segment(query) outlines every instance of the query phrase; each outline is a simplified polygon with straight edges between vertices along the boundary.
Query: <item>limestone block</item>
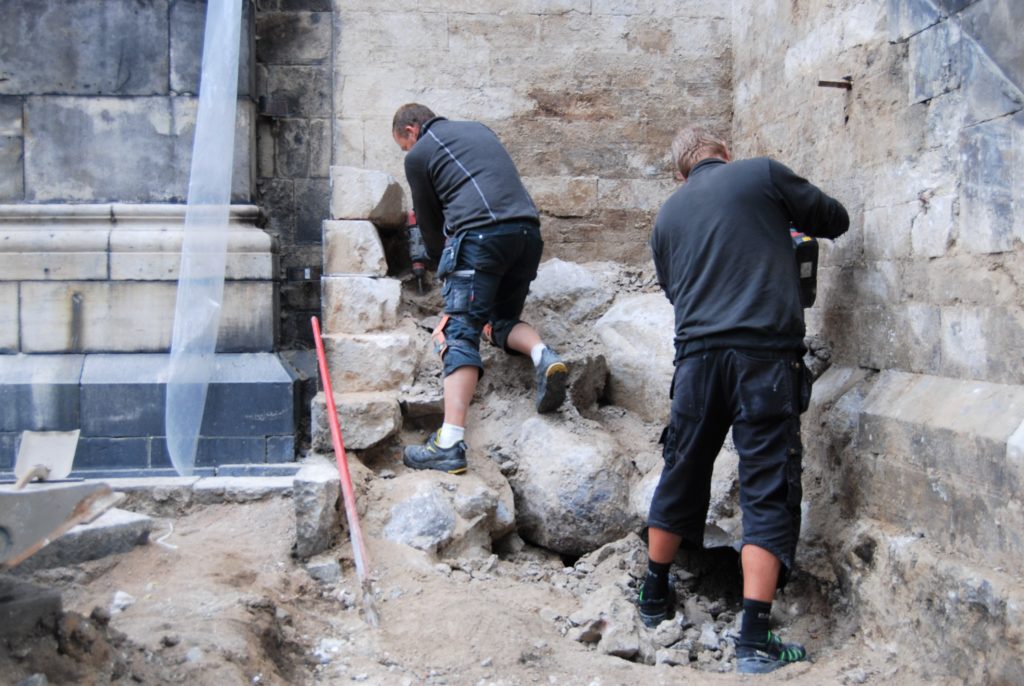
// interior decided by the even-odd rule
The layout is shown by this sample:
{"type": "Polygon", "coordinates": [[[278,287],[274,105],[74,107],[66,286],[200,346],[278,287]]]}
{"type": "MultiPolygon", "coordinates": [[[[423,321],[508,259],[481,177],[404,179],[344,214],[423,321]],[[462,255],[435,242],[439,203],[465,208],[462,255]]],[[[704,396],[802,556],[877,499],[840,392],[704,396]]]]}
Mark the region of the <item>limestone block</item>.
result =
{"type": "Polygon", "coordinates": [[[98,226],[81,230],[52,225],[33,227],[19,225],[11,230],[0,229],[0,280],[14,281],[29,280],[101,280],[107,278],[107,248],[109,237],[108,227],[98,226]]]}
{"type": "Polygon", "coordinates": [[[357,274],[368,276],[385,276],[387,272],[387,264],[382,243],[376,228],[370,221],[323,221],[324,275],[357,274]]]}
{"type": "Polygon", "coordinates": [[[674,369],[674,313],[671,305],[663,295],[651,293],[620,298],[596,323],[595,330],[603,342],[610,374],[609,393],[612,402],[637,413],[649,421],[666,422],[669,409],[668,394],[674,369]]]}
{"type": "MultiPolygon", "coordinates": [[[[231,202],[247,203],[252,201],[254,178],[255,121],[256,117],[255,103],[244,97],[240,97],[236,105],[234,135],[231,202]]],[[[174,151],[176,156],[174,163],[177,174],[177,187],[185,190],[175,198],[187,199],[188,180],[191,168],[196,117],[198,109],[198,98],[171,97],[171,103],[174,120],[174,151]]],[[[127,200],[115,195],[118,200],[127,200]]]]}
{"type": "MultiPolygon", "coordinates": [[[[177,282],[68,282],[26,282],[21,285],[21,296],[34,305],[21,311],[22,349],[26,352],[162,352],[169,349],[173,324],[177,282]]],[[[272,349],[276,321],[273,303],[273,282],[226,282],[217,348],[223,351],[259,351],[272,349]]]]}
{"type": "Polygon", "coordinates": [[[901,41],[938,22],[940,17],[938,9],[932,0],[888,0],[888,19],[889,37],[891,41],[901,41]]]}
{"type": "Polygon", "coordinates": [[[19,344],[19,288],[17,284],[11,283],[0,283],[0,352],[14,352],[18,350],[19,344]]]}
{"type": "Polygon", "coordinates": [[[296,240],[301,244],[318,244],[322,238],[322,223],[329,216],[331,200],[331,192],[330,183],[327,178],[309,178],[307,179],[295,179],[296,240]]]}
{"type": "Polygon", "coordinates": [[[295,480],[290,476],[260,476],[256,477],[238,476],[218,476],[199,479],[193,487],[193,501],[200,504],[225,503],[243,503],[260,501],[292,494],[295,480]]]}
{"type": "Polygon", "coordinates": [[[508,479],[516,496],[516,512],[519,533],[526,540],[562,554],[582,555],[623,536],[633,529],[639,522],[630,503],[631,483],[637,476],[631,462],[613,451],[614,439],[598,429],[579,435],[556,421],[534,416],[524,422],[513,446],[519,469],[508,479]]]}
{"type": "Polygon", "coordinates": [[[448,14],[459,11],[448,7],[441,13],[431,12],[419,5],[416,12],[395,12],[393,6],[387,8],[388,12],[348,12],[340,23],[341,31],[339,41],[342,46],[348,45],[401,46],[404,52],[417,53],[448,50],[448,14]]]}
{"type": "MultiPolygon", "coordinates": [[[[964,41],[964,71],[961,88],[966,106],[965,124],[969,126],[978,123],[983,123],[996,118],[1019,111],[1024,104],[1019,87],[1008,81],[1006,74],[997,67],[984,49],[973,41],[964,41]]],[[[986,46],[991,42],[986,40],[986,46]]]]}
{"type": "Polygon", "coordinates": [[[18,566],[18,573],[61,566],[69,566],[115,554],[127,552],[136,546],[147,542],[154,523],[150,517],[113,507],[91,522],[75,526],[18,566]]]}
{"type": "Polygon", "coordinates": [[[311,177],[329,179],[330,174],[329,170],[332,152],[332,123],[329,117],[322,119],[311,119],[310,124],[309,144],[310,148],[309,173],[311,177]]]}
{"type": "Polygon", "coordinates": [[[20,201],[23,197],[24,191],[22,167],[23,153],[23,140],[20,136],[12,136],[0,135],[0,202],[20,201]]]}
{"type": "Polygon", "coordinates": [[[1019,85],[1024,83],[1024,66],[1018,44],[1017,29],[1024,21],[1024,6],[1016,2],[992,2],[970,3],[959,0],[959,5],[968,5],[960,15],[964,31],[979,40],[984,47],[984,51],[990,58],[1006,75],[1008,79],[1019,85]]]}
{"type": "Polygon", "coordinates": [[[599,179],[598,184],[598,202],[600,207],[609,208],[632,207],[644,208],[655,210],[660,207],[676,187],[671,179],[648,180],[644,179],[599,179]]]}
{"type": "Polygon", "coordinates": [[[863,229],[864,235],[864,249],[865,257],[875,260],[889,260],[909,257],[911,248],[911,229],[915,219],[921,211],[921,204],[917,199],[892,206],[865,208],[863,229]]]}
{"type": "MultiPolygon", "coordinates": [[[[333,159],[344,160],[356,165],[363,165],[367,158],[364,151],[364,122],[356,119],[333,119],[333,159]]],[[[387,130],[390,125],[388,121],[381,124],[383,130],[387,130]]],[[[391,155],[397,159],[393,151],[391,155]]],[[[401,169],[400,165],[394,168],[401,169]]]]}
{"type": "Polygon", "coordinates": [[[405,225],[404,191],[395,178],[383,172],[343,166],[331,166],[331,219],[367,219],[382,228],[397,228],[405,225]]]}
{"type": "Polygon", "coordinates": [[[1015,129],[1022,121],[1015,117],[1006,117],[963,129],[960,140],[963,171],[960,195],[960,216],[970,222],[960,233],[957,240],[973,253],[992,253],[1009,251],[1014,247],[1015,201],[1013,194],[1017,185],[1015,177],[1022,162],[1015,129]]]}
{"type": "Polygon", "coordinates": [[[859,364],[869,368],[880,369],[894,368],[933,373],[938,371],[941,359],[940,308],[926,304],[912,304],[904,306],[879,306],[858,308],[853,314],[853,318],[843,330],[849,333],[849,337],[837,340],[837,348],[857,359],[859,364]]]}
{"type": "Polygon", "coordinates": [[[267,92],[268,97],[285,99],[288,113],[293,116],[300,115],[304,117],[327,117],[331,116],[332,92],[331,72],[329,66],[285,65],[266,64],[267,92]]]}
{"type": "Polygon", "coordinates": [[[432,553],[452,542],[456,529],[457,515],[452,504],[442,491],[427,484],[422,484],[418,491],[411,497],[397,503],[391,508],[389,520],[383,531],[384,538],[432,553]]]}
{"type": "Polygon", "coordinates": [[[524,177],[523,181],[539,210],[546,214],[565,217],[580,217],[588,215],[594,210],[597,204],[598,178],[592,177],[535,176],[537,177],[524,177]]]}
{"type": "Polygon", "coordinates": [[[391,329],[397,324],[398,309],[401,293],[401,282],[397,279],[350,276],[322,277],[322,305],[325,330],[334,333],[367,333],[391,329]]]}
{"type": "Polygon", "coordinates": [[[363,391],[399,390],[404,384],[411,384],[419,353],[412,336],[403,332],[385,334],[335,334],[323,335],[333,389],[337,394],[363,391]]]}
{"type": "Polygon", "coordinates": [[[73,95],[115,94],[120,96],[163,94],[167,92],[168,55],[167,50],[168,20],[168,0],[154,0],[144,10],[121,2],[81,3],[59,0],[41,0],[33,3],[15,3],[5,7],[4,20],[0,25],[0,45],[4,45],[4,58],[0,63],[0,94],[25,94],[58,93],[73,95]]]}
{"type": "Polygon", "coordinates": [[[257,61],[264,64],[278,64],[307,65],[326,64],[330,62],[333,37],[332,14],[328,12],[259,12],[256,19],[256,31],[260,39],[257,44],[257,61]]]}
{"type": "Polygon", "coordinates": [[[952,22],[946,21],[930,27],[924,31],[911,37],[909,41],[908,69],[909,79],[909,100],[911,104],[922,102],[958,88],[963,70],[961,40],[961,32],[958,26],[952,22]]]}
{"type": "MultiPolygon", "coordinates": [[[[169,28],[170,90],[176,93],[198,94],[207,4],[192,2],[171,2],[169,28]]],[[[252,52],[254,23],[252,3],[243,2],[240,38],[237,91],[240,96],[247,96],[252,93],[251,86],[254,77],[252,67],[254,63],[252,52]]]]}
{"type": "MultiPolygon", "coordinates": [[[[110,264],[110,279],[115,280],[143,281],[178,280],[181,261],[181,250],[185,234],[183,225],[157,223],[145,226],[118,223],[109,232],[110,264]]],[[[273,280],[277,274],[277,258],[270,235],[257,228],[233,226],[228,228],[225,278],[229,280],[273,280]]]]}
{"type": "Polygon", "coordinates": [[[340,478],[337,469],[325,460],[308,463],[294,477],[292,495],[295,508],[296,528],[296,539],[293,549],[293,554],[300,559],[307,559],[330,548],[341,533],[339,513],[340,478]]]}
{"type": "Polygon", "coordinates": [[[914,218],[911,233],[911,242],[912,252],[915,256],[928,257],[940,257],[945,255],[957,233],[955,230],[956,226],[957,216],[954,212],[955,196],[949,195],[931,197],[923,211],[914,218]]]}
{"type": "MultiPolygon", "coordinates": [[[[379,392],[364,393],[334,393],[334,399],[345,449],[360,450],[370,448],[391,437],[400,429],[402,422],[401,409],[395,393],[379,392]]],[[[321,392],[314,397],[311,407],[311,430],[313,451],[328,452],[334,449],[326,409],[325,395],[321,392]]]]}
{"type": "Polygon", "coordinates": [[[1019,351],[1021,337],[1024,333],[1024,316],[1018,306],[1007,307],[962,306],[944,307],[941,311],[941,339],[942,373],[950,376],[1016,383],[1024,383],[1024,360],[1019,351]]]}

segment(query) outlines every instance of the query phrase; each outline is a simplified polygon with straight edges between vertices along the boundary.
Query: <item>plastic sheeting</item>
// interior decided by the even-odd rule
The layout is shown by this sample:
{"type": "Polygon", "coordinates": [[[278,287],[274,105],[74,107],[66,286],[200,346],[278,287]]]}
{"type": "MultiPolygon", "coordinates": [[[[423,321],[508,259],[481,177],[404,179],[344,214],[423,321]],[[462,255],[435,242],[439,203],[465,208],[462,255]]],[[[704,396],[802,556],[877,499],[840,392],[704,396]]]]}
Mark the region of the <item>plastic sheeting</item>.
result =
{"type": "Polygon", "coordinates": [[[190,173],[184,234],[168,374],[165,418],[168,452],[175,468],[180,475],[192,475],[209,382],[213,374],[224,283],[234,146],[241,16],[241,0],[208,0],[198,110],[190,173]]]}

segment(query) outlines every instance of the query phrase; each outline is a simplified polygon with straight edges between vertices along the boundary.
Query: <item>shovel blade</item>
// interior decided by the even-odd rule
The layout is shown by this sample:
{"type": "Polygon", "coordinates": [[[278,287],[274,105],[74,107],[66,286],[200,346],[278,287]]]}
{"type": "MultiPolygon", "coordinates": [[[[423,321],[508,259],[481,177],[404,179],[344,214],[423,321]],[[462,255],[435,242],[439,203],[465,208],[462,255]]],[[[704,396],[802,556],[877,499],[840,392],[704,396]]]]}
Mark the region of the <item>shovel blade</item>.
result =
{"type": "Polygon", "coordinates": [[[80,430],[76,429],[72,431],[23,431],[15,465],[15,477],[20,480],[35,472],[45,480],[54,480],[65,479],[71,472],[79,438],[80,430]]]}

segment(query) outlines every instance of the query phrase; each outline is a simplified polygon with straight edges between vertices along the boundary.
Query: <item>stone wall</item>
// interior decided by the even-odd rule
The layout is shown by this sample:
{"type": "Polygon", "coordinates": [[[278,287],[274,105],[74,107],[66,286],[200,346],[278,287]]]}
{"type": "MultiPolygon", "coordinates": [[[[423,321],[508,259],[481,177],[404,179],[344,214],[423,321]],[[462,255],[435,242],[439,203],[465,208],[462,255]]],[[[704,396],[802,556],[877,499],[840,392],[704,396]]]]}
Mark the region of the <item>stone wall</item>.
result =
{"type": "Polygon", "coordinates": [[[805,533],[802,550],[805,566],[837,582],[849,595],[864,634],[890,637],[909,623],[918,628],[914,644],[900,648],[923,658],[927,672],[979,682],[1017,683],[1024,678],[1019,661],[1021,584],[1004,573],[1019,568],[1024,552],[1019,494],[1024,416],[1024,362],[1019,343],[1024,333],[1024,178],[1019,171],[1024,150],[1024,97],[1020,90],[1024,61],[1013,29],[1024,19],[1024,8],[1011,0],[763,1],[738,0],[734,4],[734,147],[738,157],[766,154],[781,159],[843,201],[851,211],[851,232],[823,248],[818,301],[808,313],[808,328],[832,345],[834,366],[816,383],[814,405],[805,418],[805,533]],[[957,626],[960,639],[951,647],[946,633],[928,627],[957,626]],[[849,76],[851,89],[819,86],[819,80],[840,81],[849,76]]]}
{"type": "Polygon", "coordinates": [[[685,0],[507,0],[487,2],[429,0],[402,7],[378,0],[337,4],[334,82],[334,164],[384,170],[405,182],[401,152],[390,135],[392,115],[401,104],[417,100],[450,119],[478,119],[493,128],[508,147],[543,215],[545,258],[557,256],[573,260],[610,259],[639,263],[649,258],[647,241],[656,209],[674,188],[666,151],[672,134],[683,120],[696,119],[727,129],[731,114],[731,53],[728,4],[685,0]]]}
{"type": "Polygon", "coordinates": [[[333,91],[332,72],[335,23],[330,0],[259,0],[256,4],[256,89],[259,114],[257,120],[257,201],[266,218],[266,230],[276,237],[281,248],[281,342],[284,347],[312,347],[310,317],[320,311],[319,269],[322,262],[321,224],[329,215],[333,91]]]}
{"type": "MultiPolygon", "coordinates": [[[[194,0],[98,1],[85,3],[72,0],[41,0],[32,3],[4,2],[0,34],[0,203],[185,202],[195,121],[206,3],[194,0]]],[[[239,91],[232,198],[236,202],[251,201],[254,107],[250,99],[252,12],[247,2],[240,49],[239,91]]]]}

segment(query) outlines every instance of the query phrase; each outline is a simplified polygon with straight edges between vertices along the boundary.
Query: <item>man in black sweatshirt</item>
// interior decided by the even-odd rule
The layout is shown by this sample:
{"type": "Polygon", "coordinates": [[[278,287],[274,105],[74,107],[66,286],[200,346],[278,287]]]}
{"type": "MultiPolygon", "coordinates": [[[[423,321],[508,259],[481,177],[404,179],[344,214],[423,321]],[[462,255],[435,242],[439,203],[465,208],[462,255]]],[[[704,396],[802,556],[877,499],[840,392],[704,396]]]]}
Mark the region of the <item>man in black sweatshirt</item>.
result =
{"type": "Polygon", "coordinates": [[[437,277],[444,279],[443,293],[445,310],[433,337],[443,361],[444,424],[422,444],[405,447],[403,461],[408,467],[462,473],[467,467],[464,436],[467,411],[483,368],[479,350],[481,332],[494,345],[512,354],[530,355],[535,367],[537,412],[557,410],[565,398],[568,369],[555,352],[546,346],[533,328],[519,319],[532,281],[536,276],[542,249],[538,211],[521,180],[511,157],[493,132],[481,123],[448,120],[415,102],[400,107],[393,119],[392,134],[399,147],[406,152],[405,169],[417,218],[428,247],[437,263],[437,277]]]}
{"type": "Polygon", "coordinates": [[[714,462],[731,427],[739,459],[744,611],[740,638],[737,642],[737,671],[763,673],[807,657],[803,646],[783,643],[768,627],[774,591],[783,585],[792,566],[800,525],[802,450],[799,418],[810,400],[810,379],[803,361],[805,328],[790,226],[810,236],[834,239],[848,230],[849,218],[842,205],[780,163],[765,157],[732,162],[724,140],[695,126],[679,132],[671,148],[682,184],[665,203],[656,218],[651,243],[658,281],[675,310],[675,370],[671,392],[671,419],[664,436],[664,467],[648,513],[649,568],[638,602],[643,623],[653,627],[673,614],[673,593],[668,580],[669,568],[679,547],[702,548],[714,462]]]}

